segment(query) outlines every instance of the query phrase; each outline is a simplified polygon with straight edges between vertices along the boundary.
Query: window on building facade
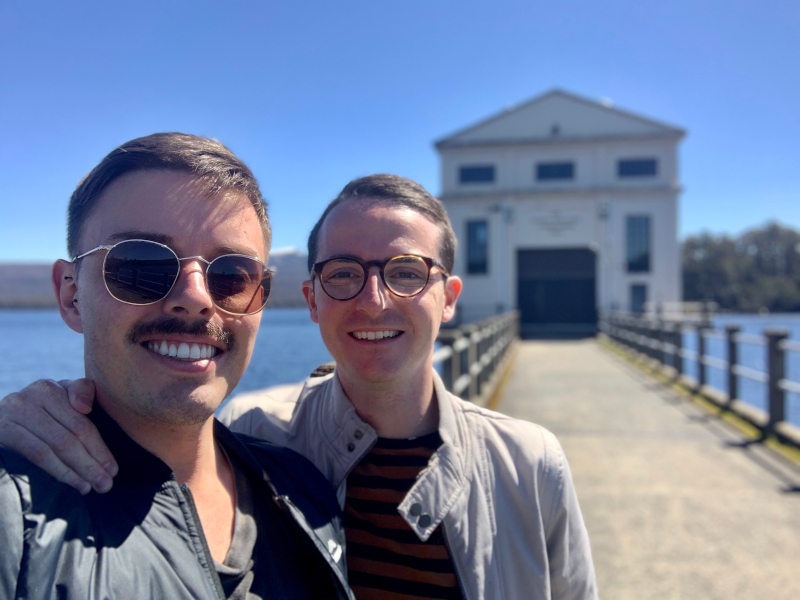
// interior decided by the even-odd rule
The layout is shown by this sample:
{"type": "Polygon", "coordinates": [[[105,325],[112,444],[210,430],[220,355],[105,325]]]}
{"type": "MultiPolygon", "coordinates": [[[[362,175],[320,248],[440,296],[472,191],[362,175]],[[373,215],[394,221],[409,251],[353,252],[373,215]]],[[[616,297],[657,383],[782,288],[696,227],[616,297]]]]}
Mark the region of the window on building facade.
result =
{"type": "Polygon", "coordinates": [[[646,284],[637,283],[630,286],[629,296],[630,304],[630,312],[634,314],[641,314],[645,312],[645,307],[647,300],[647,288],[646,284]]]}
{"type": "Polygon", "coordinates": [[[459,182],[463,184],[476,183],[490,183],[495,181],[495,169],[494,165],[473,165],[469,166],[462,166],[459,170],[459,182]]]}
{"type": "Polygon", "coordinates": [[[630,215],[626,217],[626,253],[627,271],[636,273],[649,272],[651,267],[651,220],[649,215],[630,215]]]}
{"type": "Polygon", "coordinates": [[[549,162],[547,163],[538,163],[536,166],[536,180],[539,181],[566,180],[570,180],[574,179],[574,162],[549,162]]]}
{"type": "Polygon", "coordinates": [[[485,220],[471,220],[467,222],[467,274],[486,274],[488,271],[488,222],[485,220]]]}
{"type": "Polygon", "coordinates": [[[633,158],[629,159],[620,159],[617,164],[617,174],[619,178],[628,177],[649,177],[657,175],[657,160],[654,158],[633,158]]]}

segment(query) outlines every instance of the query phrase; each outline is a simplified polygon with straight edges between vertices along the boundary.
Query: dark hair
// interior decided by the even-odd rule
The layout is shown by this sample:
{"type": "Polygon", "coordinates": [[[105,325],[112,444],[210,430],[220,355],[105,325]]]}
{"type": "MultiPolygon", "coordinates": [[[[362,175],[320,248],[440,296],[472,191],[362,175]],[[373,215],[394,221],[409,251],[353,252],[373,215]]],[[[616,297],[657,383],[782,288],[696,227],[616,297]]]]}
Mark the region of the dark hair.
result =
{"type": "Polygon", "coordinates": [[[81,181],[71,196],[68,209],[67,246],[70,256],[75,256],[83,225],[94,209],[100,196],[113,181],[128,173],[146,170],[170,170],[190,173],[205,183],[207,192],[212,193],[228,190],[233,190],[244,194],[250,201],[256,212],[262,228],[267,249],[271,243],[271,230],[265,202],[253,173],[235,154],[217,140],[176,132],[154,134],[129,141],[110,152],[81,181]]]}
{"type": "Polygon", "coordinates": [[[456,239],[450,220],[442,203],[419,184],[409,179],[397,175],[387,174],[375,174],[353,180],[346,185],[334,200],[330,202],[317,222],[312,229],[308,239],[308,267],[310,273],[317,258],[319,233],[326,218],[337,206],[349,201],[373,202],[378,205],[408,208],[422,214],[432,221],[441,231],[439,258],[448,272],[452,273],[455,259],[456,239]]]}

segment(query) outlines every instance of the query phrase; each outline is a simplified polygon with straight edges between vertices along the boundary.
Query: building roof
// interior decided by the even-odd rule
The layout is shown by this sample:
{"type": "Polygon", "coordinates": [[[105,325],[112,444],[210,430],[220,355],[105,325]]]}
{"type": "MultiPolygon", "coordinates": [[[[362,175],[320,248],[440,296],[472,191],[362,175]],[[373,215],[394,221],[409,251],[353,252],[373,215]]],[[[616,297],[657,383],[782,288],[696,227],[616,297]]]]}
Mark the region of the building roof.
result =
{"type": "Polygon", "coordinates": [[[679,139],[686,133],[683,129],[670,125],[617,108],[609,102],[591,100],[559,89],[554,89],[530,100],[505,110],[435,142],[437,150],[453,147],[494,144],[550,142],[555,140],[572,141],[592,139],[665,137],[679,139]]]}

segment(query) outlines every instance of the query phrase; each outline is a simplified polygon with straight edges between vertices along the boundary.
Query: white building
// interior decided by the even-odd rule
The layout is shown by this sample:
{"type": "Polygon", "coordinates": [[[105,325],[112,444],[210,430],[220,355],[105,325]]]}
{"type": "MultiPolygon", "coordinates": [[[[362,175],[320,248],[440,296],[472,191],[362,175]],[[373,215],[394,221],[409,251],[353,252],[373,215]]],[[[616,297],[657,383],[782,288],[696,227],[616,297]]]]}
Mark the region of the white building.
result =
{"type": "Polygon", "coordinates": [[[678,145],[685,134],[684,130],[556,89],[435,142],[441,163],[441,194],[460,242],[455,268],[466,284],[459,303],[463,323],[515,308],[520,311],[523,334],[594,333],[599,312],[611,310],[642,312],[647,306],[666,305],[682,300],[678,227],[678,145]]]}

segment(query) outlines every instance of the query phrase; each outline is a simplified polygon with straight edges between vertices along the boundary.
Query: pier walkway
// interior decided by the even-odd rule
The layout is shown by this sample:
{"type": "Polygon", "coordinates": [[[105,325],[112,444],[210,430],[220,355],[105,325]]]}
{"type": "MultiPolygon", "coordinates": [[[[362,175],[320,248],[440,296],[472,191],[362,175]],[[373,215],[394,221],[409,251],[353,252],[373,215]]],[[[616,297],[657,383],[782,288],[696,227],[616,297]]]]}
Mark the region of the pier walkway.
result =
{"type": "Polygon", "coordinates": [[[566,451],[591,539],[601,598],[608,600],[681,600],[746,599],[795,600],[800,597],[800,468],[745,437],[718,418],[659,383],[592,339],[575,341],[520,341],[492,409],[539,423],[556,433],[566,451]]]}

